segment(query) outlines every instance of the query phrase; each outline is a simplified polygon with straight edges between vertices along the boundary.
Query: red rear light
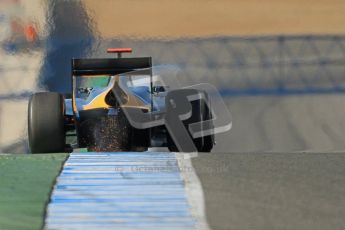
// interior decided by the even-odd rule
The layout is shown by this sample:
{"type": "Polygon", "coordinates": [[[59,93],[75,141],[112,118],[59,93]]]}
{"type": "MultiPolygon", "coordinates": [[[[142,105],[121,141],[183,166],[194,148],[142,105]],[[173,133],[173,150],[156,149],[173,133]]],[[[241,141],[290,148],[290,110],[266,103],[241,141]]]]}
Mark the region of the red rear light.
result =
{"type": "Polygon", "coordinates": [[[107,53],[130,53],[132,52],[132,48],[108,48],[107,51],[107,53]]]}

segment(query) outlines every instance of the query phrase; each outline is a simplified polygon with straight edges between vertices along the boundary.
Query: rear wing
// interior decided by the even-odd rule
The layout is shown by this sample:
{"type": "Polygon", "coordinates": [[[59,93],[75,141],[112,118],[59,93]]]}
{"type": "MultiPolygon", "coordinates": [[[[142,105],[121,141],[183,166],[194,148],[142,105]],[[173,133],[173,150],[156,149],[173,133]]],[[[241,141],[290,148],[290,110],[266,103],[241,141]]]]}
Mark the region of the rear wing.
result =
{"type": "Polygon", "coordinates": [[[139,69],[152,68],[152,57],[141,57],[139,58],[113,58],[91,59],[72,59],[72,76],[95,75],[109,74],[114,75],[134,71],[139,69]]]}
{"type": "MultiPolygon", "coordinates": [[[[76,102],[76,93],[74,89],[76,88],[76,77],[96,75],[116,75],[143,69],[148,69],[150,75],[150,79],[151,93],[153,88],[152,79],[152,57],[128,58],[122,58],[122,53],[131,53],[133,49],[129,48],[110,48],[106,50],[109,53],[117,53],[118,58],[84,59],[72,59],[72,107],[74,114],[78,115],[77,107],[76,102]]],[[[153,109],[153,105],[151,101],[151,105],[153,109]]]]}

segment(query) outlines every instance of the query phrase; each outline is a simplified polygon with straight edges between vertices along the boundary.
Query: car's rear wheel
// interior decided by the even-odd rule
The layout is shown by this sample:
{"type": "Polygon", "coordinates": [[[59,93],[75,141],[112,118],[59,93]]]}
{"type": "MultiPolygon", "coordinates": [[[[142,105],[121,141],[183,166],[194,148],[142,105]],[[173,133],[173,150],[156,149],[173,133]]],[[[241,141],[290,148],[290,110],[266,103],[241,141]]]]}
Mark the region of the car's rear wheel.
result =
{"type": "MultiPolygon", "coordinates": [[[[184,121],[183,122],[187,130],[188,130],[189,123],[190,124],[197,122],[210,120],[212,119],[212,115],[209,110],[209,109],[206,104],[203,100],[195,100],[191,102],[192,106],[192,116],[188,119],[184,121]]],[[[194,144],[197,149],[198,152],[210,152],[212,149],[214,145],[214,135],[207,135],[209,136],[205,136],[193,139],[194,144]]],[[[173,152],[179,152],[178,148],[177,147],[171,137],[168,134],[167,141],[168,149],[173,152]]]]}
{"type": "Polygon", "coordinates": [[[28,128],[29,146],[32,153],[42,153],[65,152],[65,140],[64,117],[64,99],[62,95],[58,93],[48,92],[35,93],[37,94],[32,95],[29,101],[28,112],[28,128]]]}

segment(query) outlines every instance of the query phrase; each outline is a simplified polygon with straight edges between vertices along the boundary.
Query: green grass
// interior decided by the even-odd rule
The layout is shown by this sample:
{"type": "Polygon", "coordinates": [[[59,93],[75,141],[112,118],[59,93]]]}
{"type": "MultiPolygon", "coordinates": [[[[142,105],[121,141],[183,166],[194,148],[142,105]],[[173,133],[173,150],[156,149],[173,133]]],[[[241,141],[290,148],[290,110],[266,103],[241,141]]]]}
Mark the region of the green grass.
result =
{"type": "Polygon", "coordinates": [[[49,201],[50,193],[56,177],[59,173],[63,163],[68,155],[66,154],[41,154],[37,155],[25,154],[19,155],[0,155],[0,230],[25,229],[41,229],[43,225],[46,204],[49,201]]]}

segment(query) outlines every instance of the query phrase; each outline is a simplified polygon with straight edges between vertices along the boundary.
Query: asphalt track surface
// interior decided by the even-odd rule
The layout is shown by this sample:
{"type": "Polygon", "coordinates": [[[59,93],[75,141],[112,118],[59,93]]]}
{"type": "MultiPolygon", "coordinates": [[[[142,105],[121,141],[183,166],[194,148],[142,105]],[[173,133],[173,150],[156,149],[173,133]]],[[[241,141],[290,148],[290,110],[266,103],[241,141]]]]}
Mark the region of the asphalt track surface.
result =
{"type": "Polygon", "coordinates": [[[201,182],[203,188],[206,205],[206,215],[211,229],[267,229],[345,229],[345,201],[344,197],[345,185],[345,154],[341,153],[212,153],[199,153],[198,157],[192,159],[192,163],[201,182]]]}
{"type": "Polygon", "coordinates": [[[344,150],[345,146],[344,138],[345,134],[345,125],[344,121],[345,113],[345,95],[341,94],[330,94],[328,95],[301,95],[279,96],[258,96],[236,97],[227,97],[223,99],[232,115],[232,129],[228,132],[217,136],[214,152],[294,152],[298,151],[317,152],[331,152],[344,150]]]}

